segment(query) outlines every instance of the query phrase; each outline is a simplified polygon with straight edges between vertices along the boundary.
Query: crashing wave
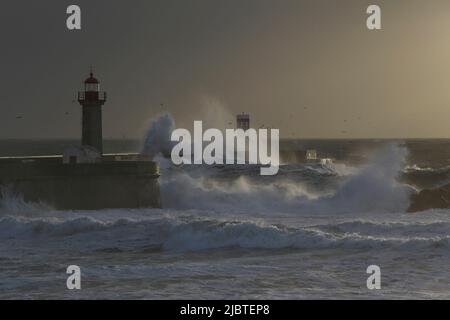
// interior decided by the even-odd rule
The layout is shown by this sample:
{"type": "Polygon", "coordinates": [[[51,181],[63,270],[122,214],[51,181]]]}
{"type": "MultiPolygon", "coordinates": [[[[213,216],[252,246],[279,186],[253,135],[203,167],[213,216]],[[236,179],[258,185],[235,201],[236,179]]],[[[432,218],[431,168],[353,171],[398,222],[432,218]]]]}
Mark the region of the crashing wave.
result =
{"type": "Polygon", "coordinates": [[[297,228],[247,221],[220,220],[214,219],[200,219],[192,217],[186,217],[178,219],[168,217],[149,220],[138,220],[122,219],[112,222],[107,222],[85,217],[70,220],[60,221],[49,219],[31,219],[12,217],[0,218],[0,238],[3,242],[10,240],[29,240],[33,242],[45,238],[49,240],[53,239],[58,243],[70,240],[71,246],[78,246],[96,250],[107,248],[115,248],[122,250],[154,247],[164,251],[173,252],[201,251],[221,248],[264,249],[268,250],[289,248],[300,249],[329,249],[333,248],[354,249],[395,247],[401,249],[436,247],[448,248],[450,244],[450,236],[447,235],[450,228],[449,223],[401,225],[397,224],[384,224],[353,222],[335,225],[323,225],[297,228]],[[407,234],[406,227],[418,231],[414,236],[407,234]],[[432,235],[433,228],[441,231],[432,235]]]}

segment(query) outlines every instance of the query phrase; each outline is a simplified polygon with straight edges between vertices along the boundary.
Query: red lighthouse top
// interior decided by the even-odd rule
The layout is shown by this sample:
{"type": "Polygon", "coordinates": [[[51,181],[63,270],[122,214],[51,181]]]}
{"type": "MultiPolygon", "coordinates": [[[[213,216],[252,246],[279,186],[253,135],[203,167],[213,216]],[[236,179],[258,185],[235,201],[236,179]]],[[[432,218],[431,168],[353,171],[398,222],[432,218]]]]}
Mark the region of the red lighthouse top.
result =
{"type": "Polygon", "coordinates": [[[100,83],[94,76],[91,69],[90,76],[84,82],[84,92],[79,92],[78,96],[78,100],[80,104],[85,105],[101,105],[105,103],[106,99],[106,92],[100,92],[100,83]]]}
{"type": "Polygon", "coordinates": [[[91,70],[90,75],[90,77],[85,80],[85,84],[99,84],[99,81],[93,76],[93,72],[91,70]]]}
{"type": "Polygon", "coordinates": [[[84,83],[85,85],[85,92],[99,92],[100,90],[100,86],[99,82],[93,75],[93,73],[91,69],[90,76],[90,77],[86,79],[84,83]]]}

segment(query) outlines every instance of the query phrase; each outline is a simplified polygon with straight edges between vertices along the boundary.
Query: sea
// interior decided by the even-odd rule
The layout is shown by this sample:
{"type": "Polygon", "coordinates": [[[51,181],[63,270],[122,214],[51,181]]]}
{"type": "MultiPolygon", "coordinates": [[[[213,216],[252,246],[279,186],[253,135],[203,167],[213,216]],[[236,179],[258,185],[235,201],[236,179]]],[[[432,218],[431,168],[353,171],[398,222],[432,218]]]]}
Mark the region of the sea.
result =
{"type": "MultiPolygon", "coordinates": [[[[283,160],[277,176],[260,176],[258,166],[227,165],[223,166],[173,166],[170,160],[158,154],[155,158],[161,169],[160,183],[162,202],[162,209],[107,209],[95,211],[59,211],[44,203],[27,203],[18,195],[3,194],[0,201],[0,299],[430,299],[450,299],[450,210],[431,210],[415,213],[407,213],[410,195],[418,190],[450,184],[450,140],[292,140],[281,141],[281,148],[285,154],[314,148],[320,157],[331,158],[334,162],[318,163],[296,163],[283,160]],[[71,264],[81,268],[81,290],[68,290],[66,270],[71,264]],[[368,289],[368,266],[380,266],[381,289],[368,289]]],[[[59,140],[0,140],[0,156],[23,156],[61,153],[62,149],[79,141],[59,140]]],[[[137,140],[106,140],[105,152],[141,152],[144,142],[137,140]]]]}

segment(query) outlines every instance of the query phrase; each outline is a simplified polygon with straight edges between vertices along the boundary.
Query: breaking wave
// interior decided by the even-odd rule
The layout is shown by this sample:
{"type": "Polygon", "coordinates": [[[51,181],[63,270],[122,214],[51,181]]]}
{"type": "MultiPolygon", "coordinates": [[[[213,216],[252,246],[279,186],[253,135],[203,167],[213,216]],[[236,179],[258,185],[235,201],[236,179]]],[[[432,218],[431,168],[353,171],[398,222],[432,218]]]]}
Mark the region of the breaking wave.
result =
{"type": "Polygon", "coordinates": [[[420,189],[427,189],[440,187],[450,183],[450,166],[434,167],[425,167],[414,164],[407,166],[402,170],[401,181],[414,185],[420,189]]]}
{"type": "Polygon", "coordinates": [[[286,212],[309,213],[382,212],[404,212],[408,206],[410,194],[415,191],[412,187],[400,183],[396,180],[403,167],[406,151],[394,145],[388,145],[371,159],[369,164],[360,169],[322,165],[305,165],[301,164],[281,166],[278,176],[269,178],[259,177],[255,171],[246,167],[246,172],[238,166],[206,167],[188,167],[176,168],[166,167],[161,179],[162,198],[164,207],[180,209],[208,209],[220,211],[247,212],[286,212]]]}
{"type": "Polygon", "coordinates": [[[199,209],[226,212],[276,213],[283,212],[308,213],[385,212],[404,212],[408,208],[410,194],[416,190],[411,187],[398,182],[397,178],[405,169],[406,148],[394,143],[389,143],[371,158],[365,167],[356,168],[342,164],[290,164],[282,165],[277,176],[271,177],[260,177],[259,166],[229,166],[173,166],[168,156],[171,147],[170,134],[175,127],[175,122],[170,114],[163,114],[153,122],[147,134],[142,152],[152,156],[160,163],[162,174],[160,179],[162,202],[164,208],[183,210],[199,209]]]}
{"type": "Polygon", "coordinates": [[[409,165],[405,167],[403,171],[406,173],[426,172],[427,173],[437,173],[441,174],[450,173],[450,166],[436,167],[437,168],[427,167],[423,167],[416,165],[418,164],[412,164],[414,165],[409,165]]]}
{"type": "Polygon", "coordinates": [[[166,217],[150,220],[138,220],[122,219],[112,222],[107,222],[85,217],[62,221],[57,221],[50,219],[32,219],[13,217],[2,217],[0,221],[0,240],[5,241],[29,240],[39,246],[39,240],[47,239],[44,243],[52,242],[63,245],[70,241],[71,247],[87,248],[92,251],[108,248],[137,251],[151,248],[171,252],[201,251],[222,248],[263,249],[282,249],[286,248],[305,249],[329,249],[334,248],[349,249],[380,248],[391,247],[408,249],[434,247],[450,248],[450,238],[448,234],[450,223],[438,223],[388,224],[357,221],[334,225],[322,225],[296,228],[250,221],[203,219],[191,217],[178,218],[166,217]]]}

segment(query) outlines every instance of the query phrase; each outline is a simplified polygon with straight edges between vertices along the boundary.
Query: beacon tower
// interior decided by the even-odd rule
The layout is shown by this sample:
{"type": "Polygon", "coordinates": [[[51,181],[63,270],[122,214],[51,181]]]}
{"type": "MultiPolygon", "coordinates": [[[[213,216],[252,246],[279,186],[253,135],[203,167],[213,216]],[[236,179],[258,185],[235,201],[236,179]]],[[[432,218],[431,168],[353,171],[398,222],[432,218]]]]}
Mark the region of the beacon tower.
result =
{"type": "Polygon", "coordinates": [[[242,129],[246,132],[249,128],[250,130],[250,115],[248,114],[243,113],[238,115],[236,120],[237,122],[237,127],[238,129],[242,129]]]}
{"type": "Polygon", "coordinates": [[[100,92],[100,83],[93,75],[92,70],[90,73],[90,77],[85,80],[84,85],[84,92],[78,92],[78,101],[82,107],[82,146],[89,146],[94,148],[103,155],[102,121],[102,107],[106,100],[106,92],[100,92]]]}

